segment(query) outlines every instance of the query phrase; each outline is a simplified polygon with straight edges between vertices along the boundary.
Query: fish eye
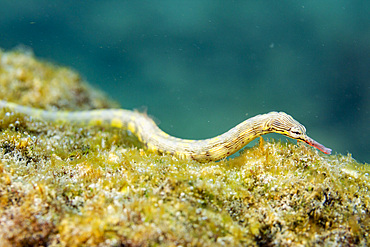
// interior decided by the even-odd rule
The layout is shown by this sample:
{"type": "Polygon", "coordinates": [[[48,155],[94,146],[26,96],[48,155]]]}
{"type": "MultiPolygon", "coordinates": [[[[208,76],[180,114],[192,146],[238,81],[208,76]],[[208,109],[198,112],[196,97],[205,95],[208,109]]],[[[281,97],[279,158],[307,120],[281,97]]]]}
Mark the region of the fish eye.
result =
{"type": "Polygon", "coordinates": [[[290,132],[293,134],[300,135],[303,133],[296,128],[292,127],[290,130],[290,132]]]}

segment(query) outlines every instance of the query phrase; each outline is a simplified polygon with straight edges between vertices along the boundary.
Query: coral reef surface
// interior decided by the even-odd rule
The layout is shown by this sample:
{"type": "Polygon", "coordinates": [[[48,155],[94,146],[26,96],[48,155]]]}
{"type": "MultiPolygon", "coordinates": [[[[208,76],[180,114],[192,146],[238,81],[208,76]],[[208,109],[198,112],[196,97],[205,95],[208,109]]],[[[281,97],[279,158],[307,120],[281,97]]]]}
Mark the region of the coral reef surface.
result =
{"type": "MultiPolygon", "coordinates": [[[[6,108],[0,110],[0,246],[246,246],[309,246],[320,245],[365,246],[370,244],[370,165],[359,163],[349,155],[325,155],[305,145],[260,139],[259,145],[243,150],[239,156],[218,162],[200,163],[146,152],[136,138],[123,130],[105,126],[80,126],[67,123],[52,123],[13,112],[6,108]]],[[[82,81],[79,75],[71,70],[36,60],[30,52],[13,51],[9,52],[0,51],[0,98],[20,104],[55,110],[60,109],[75,110],[118,106],[82,81]]]]}

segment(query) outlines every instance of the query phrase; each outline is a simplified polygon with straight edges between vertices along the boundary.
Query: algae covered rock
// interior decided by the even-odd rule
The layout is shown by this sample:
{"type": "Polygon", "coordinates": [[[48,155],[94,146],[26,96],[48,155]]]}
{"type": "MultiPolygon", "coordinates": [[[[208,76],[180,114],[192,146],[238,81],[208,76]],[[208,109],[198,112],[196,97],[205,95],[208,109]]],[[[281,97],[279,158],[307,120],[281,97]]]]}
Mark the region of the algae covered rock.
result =
{"type": "MultiPolygon", "coordinates": [[[[246,246],[347,245],[368,245],[370,240],[370,165],[357,163],[350,155],[324,155],[306,145],[260,140],[259,145],[246,149],[237,157],[217,162],[200,163],[146,152],[136,138],[125,131],[107,126],[80,126],[67,123],[52,123],[30,117],[5,109],[0,109],[0,243],[5,246],[45,245],[49,246],[246,246]]],[[[85,84],[75,71],[36,60],[32,54],[16,51],[8,52],[0,51],[0,99],[47,109],[63,109],[74,110],[113,107],[118,105],[106,100],[105,96],[85,84]]]]}
{"type": "Polygon", "coordinates": [[[32,51],[23,48],[9,52],[5,52],[0,49],[0,99],[25,105],[48,109],[58,109],[62,108],[66,110],[84,110],[94,108],[100,108],[117,107],[118,105],[111,101],[100,92],[94,89],[82,80],[80,75],[69,68],[57,66],[37,60],[33,55],[32,51]]]}

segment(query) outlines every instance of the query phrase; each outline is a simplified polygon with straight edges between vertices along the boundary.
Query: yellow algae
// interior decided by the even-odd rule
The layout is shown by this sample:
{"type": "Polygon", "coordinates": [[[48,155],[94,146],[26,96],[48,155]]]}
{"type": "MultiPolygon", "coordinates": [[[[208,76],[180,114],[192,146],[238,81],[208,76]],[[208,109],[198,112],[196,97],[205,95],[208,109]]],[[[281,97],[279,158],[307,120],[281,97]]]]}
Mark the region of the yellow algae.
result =
{"type": "MultiPolygon", "coordinates": [[[[254,147],[245,149],[239,156],[218,162],[199,163],[191,160],[179,160],[169,155],[160,155],[149,153],[142,149],[137,139],[124,131],[109,127],[76,126],[65,123],[50,123],[31,118],[5,109],[0,109],[0,243],[11,246],[41,245],[60,246],[176,246],[228,246],[365,245],[370,242],[370,181],[370,169],[368,164],[360,164],[348,154],[327,156],[305,146],[273,141],[262,141],[254,147]]],[[[3,97],[19,103],[47,108],[74,109],[89,109],[103,106],[104,96],[98,101],[88,87],[80,94],[67,93],[81,87],[79,76],[75,72],[36,60],[32,55],[18,52],[1,52],[2,60],[14,69],[10,72],[1,72],[0,79],[3,97]],[[46,89],[40,88],[57,78],[62,83],[54,83],[46,89]],[[58,96],[54,99],[40,97],[46,92],[58,96]]]]}

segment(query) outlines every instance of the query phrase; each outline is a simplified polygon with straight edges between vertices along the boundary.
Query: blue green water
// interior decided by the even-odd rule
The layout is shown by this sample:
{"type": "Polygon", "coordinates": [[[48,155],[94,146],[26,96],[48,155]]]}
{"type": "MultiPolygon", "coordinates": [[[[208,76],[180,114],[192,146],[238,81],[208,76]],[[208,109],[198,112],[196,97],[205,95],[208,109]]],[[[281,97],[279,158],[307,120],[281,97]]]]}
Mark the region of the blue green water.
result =
{"type": "Polygon", "coordinates": [[[105,92],[127,109],[147,107],[148,113],[159,120],[161,128],[174,135],[189,138],[211,137],[228,129],[250,116],[275,110],[289,113],[306,126],[310,136],[336,152],[345,154],[349,152],[360,161],[370,162],[369,136],[370,132],[370,1],[218,1],[214,0],[202,1],[153,0],[147,1],[84,1],[0,0],[0,48],[11,49],[21,44],[32,48],[36,56],[77,69],[87,81],[105,92]]]}

